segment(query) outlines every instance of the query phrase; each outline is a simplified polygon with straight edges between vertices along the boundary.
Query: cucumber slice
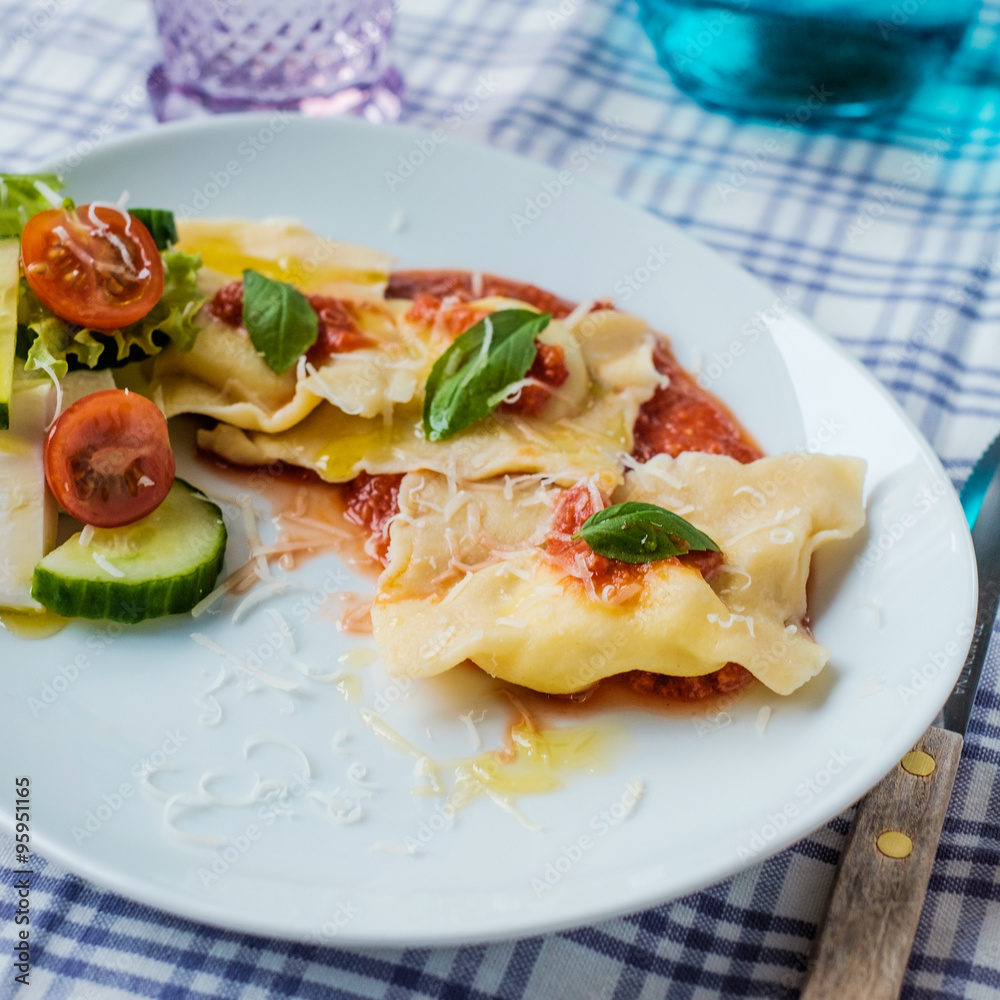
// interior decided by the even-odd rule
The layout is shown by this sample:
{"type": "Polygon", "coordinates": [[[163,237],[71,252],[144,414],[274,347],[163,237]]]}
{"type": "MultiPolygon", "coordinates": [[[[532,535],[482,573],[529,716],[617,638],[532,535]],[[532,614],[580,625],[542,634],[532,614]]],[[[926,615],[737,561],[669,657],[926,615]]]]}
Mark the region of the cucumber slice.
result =
{"type": "Polygon", "coordinates": [[[128,623],[191,610],[211,590],[224,561],[227,534],[219,507],[181,480],[175,479],[170,493],[153,513],[131,524],[117,528],[95,529],[88,545],[83,545],[79,532],[42,559],[35,567],[31,595],[49,610],[63,616],[102,619],[128,623]]]}
{"type": "Polygon", "coordinates": [[[10,409],[15,351],[17,336],[17,303],[19,280],[19,264],[20,242],[18,237],[2,237],[0,241],[0,431],[10,427],[10,409]]]}

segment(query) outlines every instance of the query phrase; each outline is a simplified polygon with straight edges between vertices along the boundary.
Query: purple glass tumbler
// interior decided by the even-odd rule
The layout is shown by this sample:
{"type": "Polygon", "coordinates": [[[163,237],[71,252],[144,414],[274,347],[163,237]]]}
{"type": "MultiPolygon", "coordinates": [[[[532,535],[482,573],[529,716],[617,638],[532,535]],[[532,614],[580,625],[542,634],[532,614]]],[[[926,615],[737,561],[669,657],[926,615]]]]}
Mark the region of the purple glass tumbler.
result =
{"type": "Polygon", "coordinates": [[[286,110],[318,115],[355,113],[374,121],[393,120],[399,116],[402,79],[388,61],[388,46],[395,10],[394,0],[152,0],[165,59],[150,72],[148,86],[154,109],[160,121],[205,114],[250,110],[286,110]]]}

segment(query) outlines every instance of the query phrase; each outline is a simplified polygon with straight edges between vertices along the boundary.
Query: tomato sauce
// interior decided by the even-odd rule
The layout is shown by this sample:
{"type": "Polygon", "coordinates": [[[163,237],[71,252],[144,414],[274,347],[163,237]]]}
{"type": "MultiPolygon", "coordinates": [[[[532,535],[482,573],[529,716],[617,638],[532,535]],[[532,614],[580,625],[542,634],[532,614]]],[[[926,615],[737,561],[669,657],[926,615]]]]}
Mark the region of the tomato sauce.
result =
{"type": "Polygon", "coordinates": [[[658,388],[651,399],[642,406],[634,428],[633,456],[643,463],[658,453],[675,457],[685,450],[727,455],[743,463],[747,463],[763,457],[763,453],[723,405],[704,389],[681,367],[666,344],[661,341],[654,350],[654,363],[658,371],[669,379],[669,384],[658,388]]]}
{"type": "Polygon", "coordinates": [[[242,281],[234,281],[219,288],[210,302],[208,307],[215,317],[229,326],[238,327],[242,326],[243,286],[242,281]]]}
{"type": "Polygon", "coordinates": [[[473,278],[471,272],[458,270],[413,270],[393,272],[390,276],[386,292],[386,298],[415,299],[421,296],[429,296],[441,300],[452,297],[462,302],[468,302],[474,299],[496,296],[519,300],[561,319],[570,314],[575,307],[574,303],[534,286],[489,274],[482,274],[479,290],[473,292],[473,278]]]}
{"type": "Polygon", "coordinates": [[[536,357],[525,376],[544,384],[523,386],[515,400],[501,404],[501,411],[533,416],[539,416],[552,395],[546,386],[557,388],[565,383],[569,377],[569,371],[565,363],[565,352],[563,346],[536,341],[536,357]]]}
{"type": "Polygon", "coordinates": [[[375,341],[363,332],[359,324],[347,305],[338,299],[314,295],[307,298],[316,313],[318,320],[318,333],[316,341],[307,353],[307,360],[315,366],[319,366],[333,354],[349,352],[374,345],[375,341]]]}
{"type": "Polygon", "coordinates": [[[368,534],[366,550],[384,566],[387,562],[389,540],[388,533],[389,520],[400,510],[398,500],[402,474],[371,475],[362,473],[342,488],[345,505],[344,515],[346,520],[365,529],[368,534]]]}
{"type": "Polygon", "coordinates": [[[491,313],[489,309],[474,307],[457,298],[441,298],[421,292],[416,298],[404,318],[410,322],[423,325],[430,329],[435,329],[454,339],[491,313]]]}

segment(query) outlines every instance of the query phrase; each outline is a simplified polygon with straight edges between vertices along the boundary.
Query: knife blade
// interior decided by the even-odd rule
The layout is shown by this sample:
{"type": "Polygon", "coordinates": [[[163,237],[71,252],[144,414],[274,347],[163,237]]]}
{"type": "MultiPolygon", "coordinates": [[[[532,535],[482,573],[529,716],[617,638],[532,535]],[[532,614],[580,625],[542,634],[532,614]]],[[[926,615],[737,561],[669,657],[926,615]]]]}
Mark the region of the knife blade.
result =
{"type": "Polygon", "coordinates": [[[996,474],[1000,466],[1000,435],[998,435],[977,462],[961,493],[960,498],[972,535],[979,579],[979,601],[972,643],[961,674],[942,711],[942,727],[965,736],[1000,601],[1000,477],[996,474]]]}
{"type": "Polygon", "coordinates": [[[839,863],[826,915],[816,942],[800,1000],[895,1000],[899,994],[919,921],[942,828],[1000,600],[1000,434],[979,459],[960,497],[972,535],[979,578],[979,599],[975,629],[965,664],[940,717],[942,727],[932,726],[909,754],[867,794],[859,805],[839,863]]]}

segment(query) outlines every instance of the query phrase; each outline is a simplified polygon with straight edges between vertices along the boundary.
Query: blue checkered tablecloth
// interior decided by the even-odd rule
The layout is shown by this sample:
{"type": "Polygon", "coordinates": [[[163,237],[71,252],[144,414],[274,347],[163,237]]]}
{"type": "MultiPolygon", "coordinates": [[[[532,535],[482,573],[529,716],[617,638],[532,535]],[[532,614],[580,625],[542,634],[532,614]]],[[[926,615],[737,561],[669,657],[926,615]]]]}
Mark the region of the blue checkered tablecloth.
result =
{"type": "MultiPolygon", "coordinates": [[[[828,127],[740,122],[703,111],[673,88],[639,27],[634,0],[404,0],[395,39],[396,62],[408,80],[405,117],[560,167],[612,122],[617,136],[588,169],[588,180],[673,221],[762,278],[828,330],[888,387],[934,446],[958,487],[1000,424],[1000,49],[996,35],[1000,4],[988,3],[946,78],[889,121],[828,127]],[[486,78],[490,93],[467,117],[454,113],[486,78]]],[[[140,906],[35,857],[31,986],[13,983],[13,842],[0,834],[0,996],[105,1000],[128,997],[345,997],[537,1000],[610,1000],[796,996],[848,823],[842,816],[806,841],[727,882],[647,912],[561,934],[459,949],[348,950],[263,939],[206,927],[140,906]]],[[[0,2],[0,170],[22,170],[69,155],[84,142],[155,126],[143,85],[158,52],[150,8],[140,0],[33,0],[27,3],[0,2]]],[[[1000,671],[995,647],[982,685],[902,996],[909,999],[1000,997],[1000,671]]]]}

